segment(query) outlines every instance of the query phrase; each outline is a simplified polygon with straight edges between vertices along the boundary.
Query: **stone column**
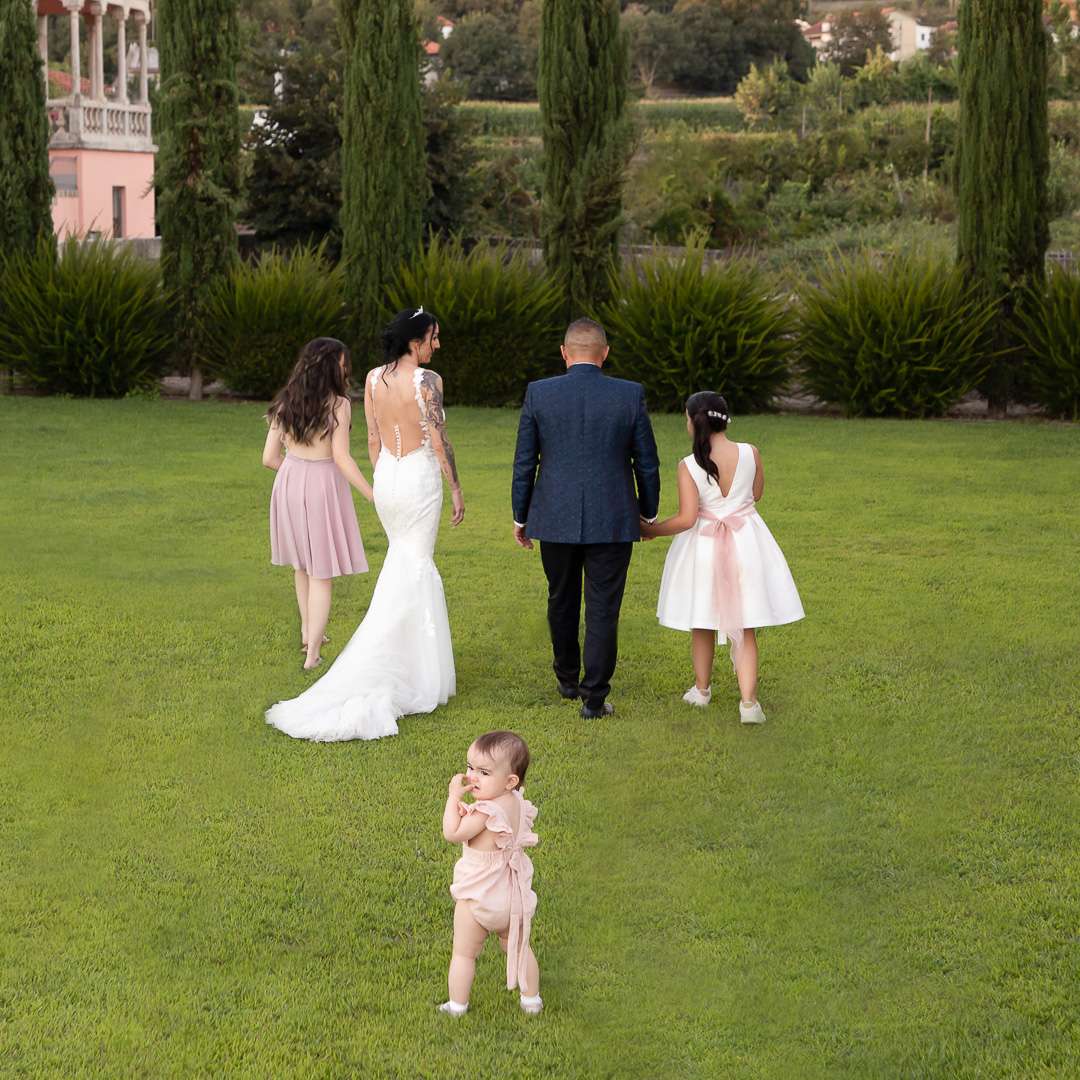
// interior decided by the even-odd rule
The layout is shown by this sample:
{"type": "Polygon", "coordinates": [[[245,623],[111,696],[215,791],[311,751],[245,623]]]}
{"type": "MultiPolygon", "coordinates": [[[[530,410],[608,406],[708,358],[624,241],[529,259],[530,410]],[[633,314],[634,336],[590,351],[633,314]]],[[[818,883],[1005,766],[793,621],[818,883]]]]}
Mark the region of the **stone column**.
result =
{"type": "Polygon", "coordinates": [[[46,96],[49,97],[48,88],[48,17],[44,15],[39,15],[37,20],[38,30],[38,45],[39,51],[43,64],[43,75],[46,85],[46,96]]]}
{"type": "Polygon", "coordinates": [[[122,104],[128,104],[128,87],[126,21],[128,12],[126,8],[114,9],[117,25],[117,43],[118,65],[116,101],[122,104]]]}
{"type": "Polygon", "coordinates": [[[91,39],[92,45],[91,68],[91,97],[98,102],[104,100],[103,57],[103,9],[102,4],[92,3],[89,8],[92,19],[92,30],[91,39]]]}
{"type": "Polygon", "coordinates": [[[74,5],[70,5],[68,9],[70,21],[70,67],[72,82],[71,94],[77,101],[81,95],[81,52],[80,31],[81,13],[78,5],[79,0],[74,5]]]}
{"type": "Polygon", "coordinates": [[[148,93],[148,64],[149,60],[147,44],[147,21],[146,14],[140,11],[135,11],[134,16],[138,30],[139,58],[139,95],[138,99],[140,104],[147,104],[149,100],[148,93]]]}

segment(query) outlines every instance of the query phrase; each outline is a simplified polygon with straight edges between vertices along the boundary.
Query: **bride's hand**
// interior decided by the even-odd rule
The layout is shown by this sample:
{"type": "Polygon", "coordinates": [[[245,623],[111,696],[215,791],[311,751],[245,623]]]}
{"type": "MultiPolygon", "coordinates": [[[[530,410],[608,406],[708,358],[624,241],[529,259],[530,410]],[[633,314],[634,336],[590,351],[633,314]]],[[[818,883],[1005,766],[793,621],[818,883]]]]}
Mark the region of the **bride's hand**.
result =
{"type": "Polygon", "coordinates": [[[451,520],[451,525],[455,527],[461,523],[464,517],[465,511],[463,496],[459,487],[451,491],[453,512],[451,520]]]}

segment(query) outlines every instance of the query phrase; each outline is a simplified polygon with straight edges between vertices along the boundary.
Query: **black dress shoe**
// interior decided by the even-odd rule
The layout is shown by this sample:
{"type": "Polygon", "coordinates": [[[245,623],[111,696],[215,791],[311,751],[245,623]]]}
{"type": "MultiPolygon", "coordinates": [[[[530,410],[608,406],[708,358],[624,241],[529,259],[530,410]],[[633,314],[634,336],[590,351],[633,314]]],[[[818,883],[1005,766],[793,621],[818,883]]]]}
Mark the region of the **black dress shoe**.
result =
{"type": "Polygon", "coordinates": [[[580,716],[586,719],[594,719],[613,715],[615,710],[612,704],[605,702],[596,709],[592,708],[586,704],[581,705],[580,716]]]}
{"type": "Polygon", "coordinates": [[[578,685],[571,685],[558,682],[557,686],[559,694],[565,699],[572,700],[580,697],[580,691],[578,685]]]}

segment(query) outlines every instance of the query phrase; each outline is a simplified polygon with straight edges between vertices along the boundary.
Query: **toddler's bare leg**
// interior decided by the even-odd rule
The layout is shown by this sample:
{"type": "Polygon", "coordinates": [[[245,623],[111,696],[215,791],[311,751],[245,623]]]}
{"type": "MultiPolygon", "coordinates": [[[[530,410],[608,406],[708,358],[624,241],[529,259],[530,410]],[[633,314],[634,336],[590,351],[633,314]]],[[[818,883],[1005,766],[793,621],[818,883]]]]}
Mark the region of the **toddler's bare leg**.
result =
{"type": "Polygon", "coordinates": [[[314,667],[320,656],[320,650],[330,611],[332,590],[332,579],[320,579],[309,577],[308,581],[307,656],[304,666],[308,668],[314,667]]]}
{"type": "Polygon", "coordinates": [[[711,684],[716,640],[716,634],[715,630],[699,629],[693,629],[691,633],[692,655],[696,685],[699,690],[704,691],[708,690],[711,684]]]}
{"type": "Polygon", "coordinates": [[[448,975],[449,1000],[460,1005],[468,1004],[475,973],[475,962],[488,936],[488,931],[474,919],[469,901],[461,900],[455,905],[453,952],[448,975]]]}
{"type": "MultiPolygon", "coordinates": [[[[524,969],[520,976],[520,989],[522,994],[528,997],[533,997],[539,994],[539,973],[538,964],[532,949],[528,946],[526,954],[524,969]]],[[[508,951],[508,935],[500,935],[499,940],[500,947],[504,953],[508,951]]]]}
{"type": "Polygon", "coordinates": [[[758,650],[755,629],[745,629],[743,633],[743,642],[735,661],[736,672],[742,701],[746,703],[757,702],[758,666],[758,650]]]}
{"type": "Polygon", "coordinates": [[[303,643],[307,644],[308,596],[308,576],[305,571],[297,569],[294,572],[294,582],[296,597],[300,614],[301,626],[301,639],[303,643]]]}

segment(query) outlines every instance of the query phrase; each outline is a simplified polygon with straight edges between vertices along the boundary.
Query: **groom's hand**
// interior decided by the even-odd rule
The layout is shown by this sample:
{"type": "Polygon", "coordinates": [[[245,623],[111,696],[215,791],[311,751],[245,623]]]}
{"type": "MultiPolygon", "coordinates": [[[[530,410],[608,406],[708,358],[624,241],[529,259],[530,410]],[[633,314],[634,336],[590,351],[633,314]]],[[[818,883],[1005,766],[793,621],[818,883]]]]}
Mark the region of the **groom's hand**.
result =
{"type": "Polygon", "coordinates": [[[515,541],[521,548],[532,550],[534,546],[533,541],[526,536],[526,526],[515,523],[513,532],[515,541]]]}

